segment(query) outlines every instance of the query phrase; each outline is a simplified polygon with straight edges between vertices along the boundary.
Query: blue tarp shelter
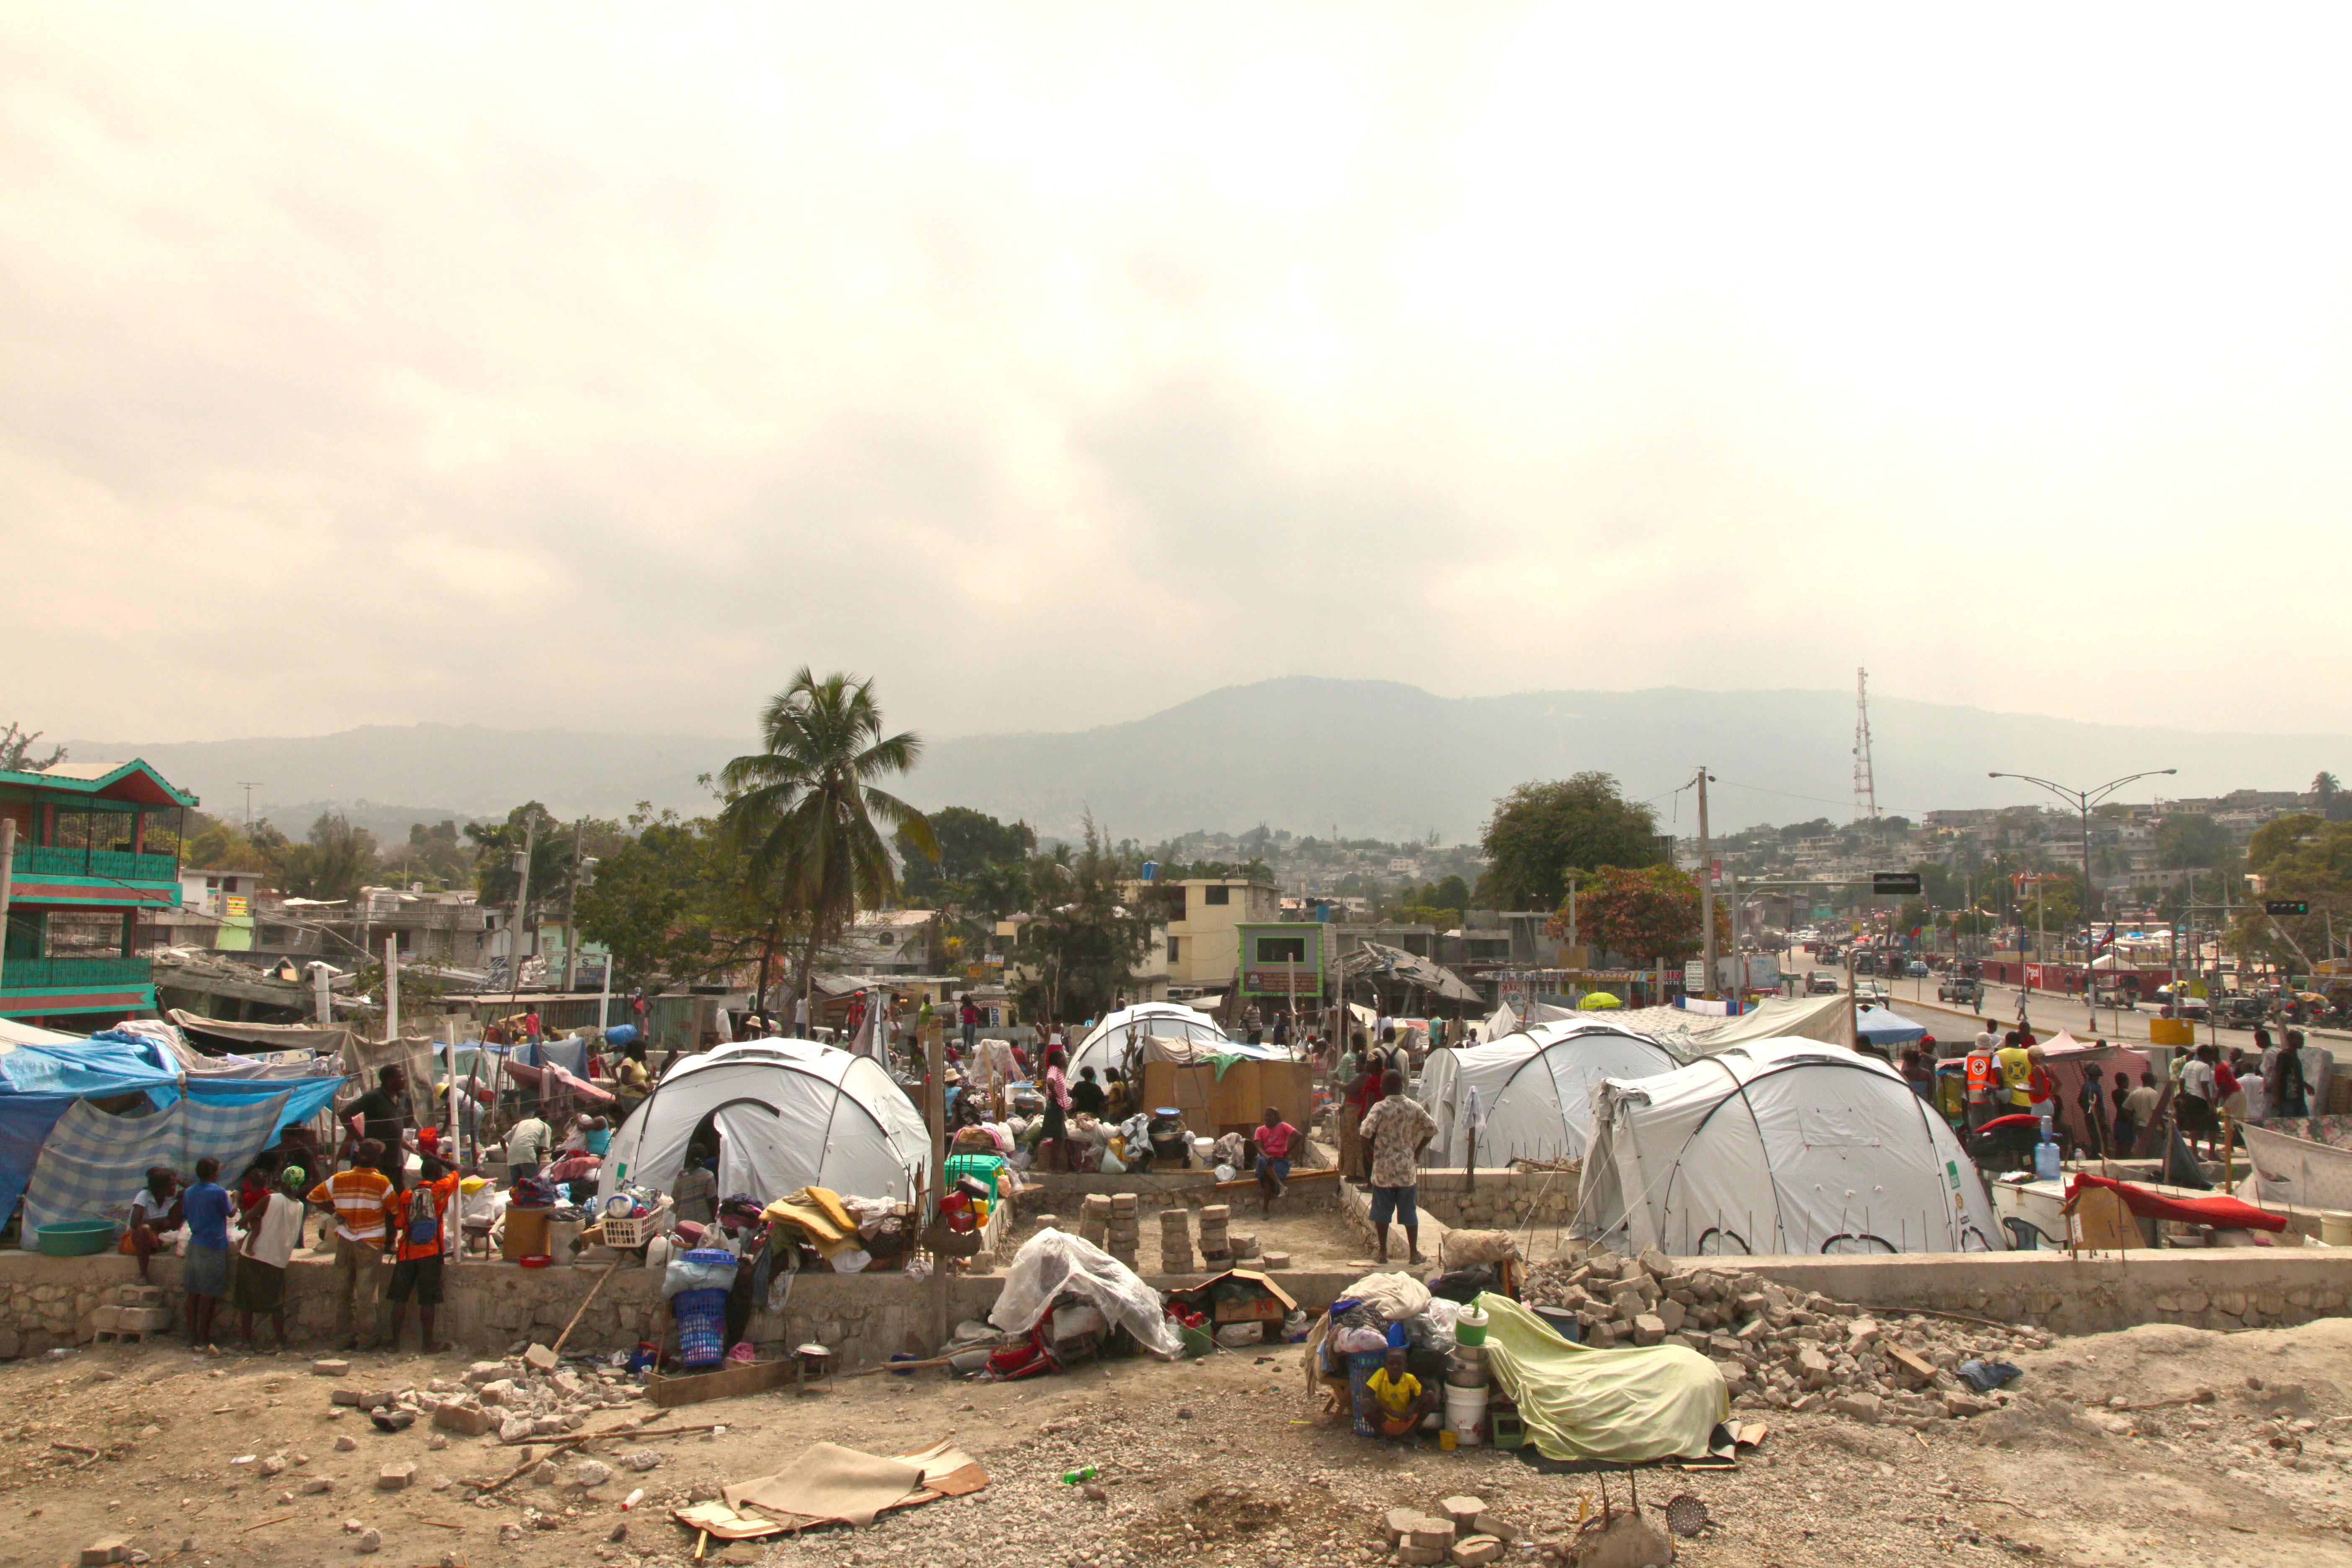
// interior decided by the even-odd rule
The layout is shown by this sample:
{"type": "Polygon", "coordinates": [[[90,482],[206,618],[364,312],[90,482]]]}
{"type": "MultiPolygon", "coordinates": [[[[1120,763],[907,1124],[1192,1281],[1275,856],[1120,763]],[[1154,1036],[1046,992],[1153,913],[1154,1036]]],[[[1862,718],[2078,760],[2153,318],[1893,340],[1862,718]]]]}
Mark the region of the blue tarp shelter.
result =
{"type": "Polygon", "coordinates": [[[0,1217],[15,1209],[51,1130],[73,1105],[86,1100],[134,1113],[165,1110],[184,1097],[217,1106],[244,1105],[281,1094],[288,1097],[276,1126],[306,1120],[331,1102],[341,1079],[256,1080],[187,1078],[171,1051],[158,1041],[118,1033],[99,1036],[0,1042],[9,1047],[0,1051],[0,1217]]]}
{"type": "Polygon", "coordinates": [[[1927,1032],[1925,1026],[1905,1018],[1884,1006],[1873,1005],[1861,1009],[1857,1021],[1857,1033],[1863,1042],[1881,1047],[1896,1046],[1914,1043],[1923,1038],[1927,1032]]]}

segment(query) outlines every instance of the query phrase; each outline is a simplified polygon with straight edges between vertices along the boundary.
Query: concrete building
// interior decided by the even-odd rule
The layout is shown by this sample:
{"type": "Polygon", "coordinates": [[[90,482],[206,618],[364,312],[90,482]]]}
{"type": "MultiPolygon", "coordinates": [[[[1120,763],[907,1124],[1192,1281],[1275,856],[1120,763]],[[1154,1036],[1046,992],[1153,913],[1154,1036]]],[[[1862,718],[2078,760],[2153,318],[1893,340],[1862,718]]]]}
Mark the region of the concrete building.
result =
{"type": "MultiPolygon", "coordinates": [[[[1276,923],[1282,920],[1281,896],[1273,886],[1243,879],[1194,879],[1162,886],[1169,918],[1157,938],[1160,969],[1170,995],[1181,1001],[1181,990],[1195,994],[1229,988],[1240,968],[1239,928],[1245,924],[1276,923]]],[[[1129,898],[1141,899],[1146,884],[1129,884],[1129,898]]]]}
{"type": "Polygon", "coordinates": [[[122,763],[63,763],[44,772],[0,772],[0,816],[16,823],[11,895],[0,950],[0,1016],[84,1030],[155,1011],[152,964],[139,950],[139,923],[143,912],[178,908],[184,895],[176,854],[150,850],[151,828],[169,826],[175,842],[184,830],[184,810],[199,803],[139,760],[122,763]]]}

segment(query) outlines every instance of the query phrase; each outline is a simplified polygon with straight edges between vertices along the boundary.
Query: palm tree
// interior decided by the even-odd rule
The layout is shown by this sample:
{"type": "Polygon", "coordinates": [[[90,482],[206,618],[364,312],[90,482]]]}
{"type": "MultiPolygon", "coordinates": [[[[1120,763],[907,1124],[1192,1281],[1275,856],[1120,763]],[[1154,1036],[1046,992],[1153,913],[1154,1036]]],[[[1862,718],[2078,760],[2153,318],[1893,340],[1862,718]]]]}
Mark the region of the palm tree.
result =
{"type": "MultiPolygon", "coordinates": [[[[720,774],[729,799],[719,820],[748,851],[752,876],[774,889],[781,905],[803,915],[805,933],[795,973],[794,994],[805,994],[810,973],[824,945],[842,935],[860,904],[877,909],[895,894],[898,879],[887,836],[902,831],[927,853],[939,853],[923,814],[872,782],[910,769],[922,747],[912,731],[885,737],[871,682],[836,672],[820,679],[803,666],[785,690],[770,699],[761,718],[762,751],[730,760],[720,774]]],[[[763,956],[760,987],[766,992],[769,960],[763,956]]]]}

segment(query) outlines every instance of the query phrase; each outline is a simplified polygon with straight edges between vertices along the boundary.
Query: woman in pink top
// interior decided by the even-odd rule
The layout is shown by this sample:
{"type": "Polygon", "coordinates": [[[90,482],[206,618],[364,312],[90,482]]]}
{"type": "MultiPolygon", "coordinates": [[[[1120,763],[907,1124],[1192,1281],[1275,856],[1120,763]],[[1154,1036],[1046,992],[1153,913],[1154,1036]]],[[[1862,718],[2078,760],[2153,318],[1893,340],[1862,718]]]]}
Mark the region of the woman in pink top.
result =
{"type": "Polygon", "coordinates": [[[1044,1078],[1047,1099],[1038,1152],[1039,1168],[1059,1172],[1067,1169],[1066,1139],[1066,1116],[1072,1103],[1066,1075],[1066,1058],[1060,1048],[1048,1052],[1044,1078]]]}
{"type": "Polygon", "coordinates": [[[1269,1215],[1272,1199],[1286,1195],[1293,1140],[1301,1136],[1300,1130],[1282,1120],[1278,1107],[1266,1107],[1262,1125],[1253,1131],[1253,1139],[1257,1148],[1256,1176],[1261,1197],[1262,1217],[1269,1215]]]}

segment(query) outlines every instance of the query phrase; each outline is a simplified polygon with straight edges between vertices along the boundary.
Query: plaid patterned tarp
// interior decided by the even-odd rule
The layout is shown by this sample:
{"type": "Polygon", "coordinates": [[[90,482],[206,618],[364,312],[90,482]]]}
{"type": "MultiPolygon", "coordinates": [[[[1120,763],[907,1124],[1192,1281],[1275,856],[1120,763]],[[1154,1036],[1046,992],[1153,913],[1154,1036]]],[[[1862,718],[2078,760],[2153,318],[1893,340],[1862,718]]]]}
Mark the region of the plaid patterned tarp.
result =
{"type": "Polygon", "coordinates": [[[23,1246],[32,1249],[40,1226],[71,1220],[106,1218],[128,1225],[131,1201],[143,1186],[149,1167],[163,1165],[192,1180],[196,1159],[208,1155],[220,1161],[224,1184],[233,1181],[249,1161],[274,1138],[288,1096],[282,1093],[241,1103],[182,1099],[165,1110],[139,1116],[110,1116],[88,1100],[76,1101],[58,1121],[45,1141],[24,1194],[23,1246]]]}

